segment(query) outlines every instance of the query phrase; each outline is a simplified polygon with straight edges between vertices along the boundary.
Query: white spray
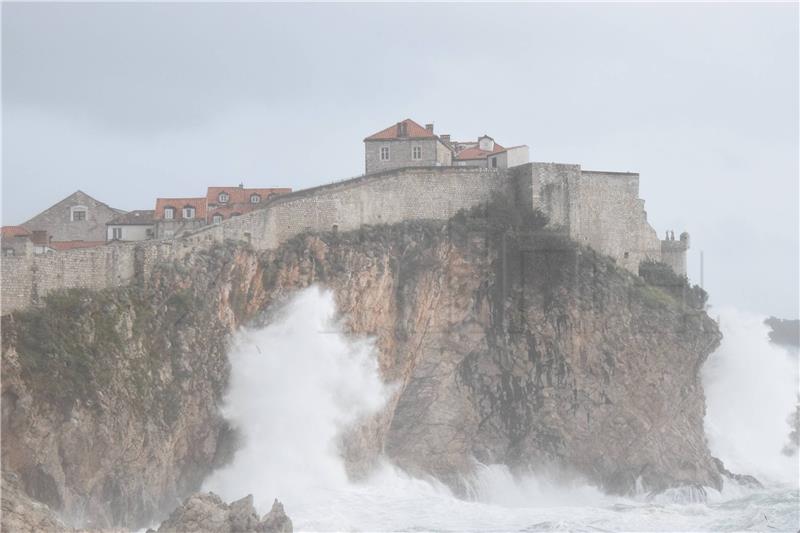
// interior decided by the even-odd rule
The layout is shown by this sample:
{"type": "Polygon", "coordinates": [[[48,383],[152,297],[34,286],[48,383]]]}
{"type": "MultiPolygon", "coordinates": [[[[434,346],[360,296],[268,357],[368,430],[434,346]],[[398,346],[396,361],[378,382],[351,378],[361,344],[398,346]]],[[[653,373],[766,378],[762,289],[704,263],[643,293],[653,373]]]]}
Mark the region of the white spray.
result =
{"type": "Polygon", "coordinates": [[[705,427],[712,453],[722,459],[728,469],[736,473],[750,474],[767,483],[787,483],[798,486],[798,458],[785,456],[782,451],[788,440],[790,428],[787,420],[797,400],[798,388],[798,359],[783,348],[769,343],[768,328],[762,321],[766,318],[732,309],[720,309],[718,313],[724,338],[719,349],[709,357],[702,371],[707,404],[705,427]]]}
{"type": "MultiPolygon", "coordinates": [[[[299,293],[275,322],[262,330],[240,332],[230,358],[232,366],[231,383],[225,399],[224,415],[240,430],[244,440],[231,465],[211,475],[203,489],[214,491],[230,502],[252,492],[259,512],[268,511],[275,496],[283,501],[298,530],[318,531],[333,530],[392,531],[425,530],[503,531],[601,528],[632,530],[652,529],[697,530],[764,527],[760,504],[739,512],[739,506],[724,506],[698,513],[689,506],[653,504],[607,498],[589,486],[563,487],[535,477],[516,478],[502,465],[479,467],[475,489],[479,502],[456,499],[447,488],[435,481],[412,478],[386,461],[363,483],[348,482],[337,444],[344,429],[383,407],[390,393],[381,380],[372,343],[354,340],[345,335],[335,321],[336,311],[332,293],[312,287],[299,293]]],[[[739,411],[741,405],[722,405],[717,400],[751,383],[729,384],[729,373],[741,370],[725,356],[713,355],[703,373],[710,388],[708,424],[714,434],[713,445],[721,446],[728,431],[748,432],[729,421],[728,410],[739,411]]],[[[795,494],[781,494],[767,505],[784,507],[782,522],[791,526],[796,522],[795,494]]],[[[714,449],[732,469],[751,472],[732,450],[714,449]]],[[[746,407],[756,412],[764,402],[764,391],[746,407]]],[[[771,377],[786,372],[782,362],[766,371],[771,377]]],[[[758,449],[772,449],[775,436],[769,429],[770,441],[757,444],[758,449]]],[[[755,417],[748,414],[739,422],[748,428],[755,417]]],[[[769,401],[784,402],[785,391],[769,401]]],[[[777,418],[785,419],[784,406],[777,418]]]]}
{"type": "Polygon", "coordinates": [[[345,337],[335,321],[335,305],[332,295],[317,288],[312,288],[298,294],[288,305],[281,318],[262,330],[240,332],[231,355],[232,373],[223,413],[240,432],[244,442],[236,454],[232,465],[213,474],[204,485],[227,499],[238,498],[247,493],[254,493],[257,508],[268,508],[274,496],[299,505],[313,505],[349,484],[336,446],[338,434],[361,417],[375,412],[382,407],[387,397],[386,390],[380,379],[372,344],[366,341],[352,342],[345,337]]]}

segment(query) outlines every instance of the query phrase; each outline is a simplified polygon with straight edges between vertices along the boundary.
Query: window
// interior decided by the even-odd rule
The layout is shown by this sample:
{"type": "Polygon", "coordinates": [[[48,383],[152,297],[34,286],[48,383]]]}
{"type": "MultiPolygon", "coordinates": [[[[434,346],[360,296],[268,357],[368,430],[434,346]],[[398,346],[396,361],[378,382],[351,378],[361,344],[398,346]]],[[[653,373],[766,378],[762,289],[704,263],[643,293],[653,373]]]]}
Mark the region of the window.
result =
{"type": "Polygon", "coordinates": [[[118,228],[114,227],[116,228],[112,228],[112,236],[113,240],[121,240],[122,238],[122,228],[118,228]]]}
{"type": "Polygon", "coordinates": [[[71,221],[75,222],[76,221],[85,221],[87,218],[87,208],[84,206],[75,206],[70,208],[70,213],[71,221]]]}
{"type": "Polygon", "coordinates": [[[223,219],[223,216],[219,214],[215,214],[212,218],[212,223],[217,224],[221,223],[223,219]]]}
{"type": "Polygon", "coordinates": [[[170,220],[175,218],[174,217],[175,213],[175,209],[172,207],[168,207],[164,208],[164,219],[170,220]]]}
{"type": "Polygon", "coordinates": [[[172,238],[174,235],[174,230],[165,230],[164,233],[164,237],[167,238],[172,238]]]}
{"type": "Polygon", "coordinates": [[[235,212],[231,213],[230,216],[231,218],[234,217],[240,216],[241,213],[235,212]]]}
{"type": "Polygon", "coordinates": [[[412,149],[412,160],[421,160],[422,158],[422,150],[420,146],[414,146],[412,149]]]}
{"type": "Polygon", "coordinates": [[[7,248],[3,249],[3,254],[6,256],[14,256],[15,254],[15,250],[12,248],[7,248]]]}
{"type": "Polygon", "coordinates": [[[261,199],[260,195],[256,194],[252,194],[250,197],[250,202],[253,204],[259,203],[261,199]]]}
{"type": "Polygon", "coordinates": [[[193,219],[195,216],[195,208],[191,206],[185,206],[182,211],[182,215],[184,219],[193,219]]]}
{"type": "Polygon", "coordinates": [[[228,202],[229,201],[229,197],[228,193],[224,192],[220,192],[218,196],[218,201],[223,204],[228,202]]]}
{"type": "Polygon", "coordinates": [[[382,161],[386,161],[390,160],[390,155],[389,148],[390,147],[386,146],[385,147],[381,147],[380,152],[380,160],[382,161]]]}
{"type": "Polygon", "coordinates": [[[497,158],[492,158],[491,163],[492,161],[492,168],[497,168],[497,158]]]}

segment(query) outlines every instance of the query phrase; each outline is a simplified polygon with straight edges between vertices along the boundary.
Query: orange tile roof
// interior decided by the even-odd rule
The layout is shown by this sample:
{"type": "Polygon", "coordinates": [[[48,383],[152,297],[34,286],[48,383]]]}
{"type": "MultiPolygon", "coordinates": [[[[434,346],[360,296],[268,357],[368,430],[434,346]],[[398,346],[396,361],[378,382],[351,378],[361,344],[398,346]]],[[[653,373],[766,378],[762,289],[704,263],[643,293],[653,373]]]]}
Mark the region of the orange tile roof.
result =
{"type": "Polygon", "coordinates": [[[433,138],[437,137],[434,133],[410,119],[405,119],[399,123],[391,126],[372,135],[364,139],[364,141],[401,139],[408,139],[433,138]],[[405,124],[407,132],[403,137],[398,135],[398,124],[405,124]]]}
{"type": "Polygon", "coordinates": [[[214,208],[210,208],[208,216],[210,223],[214,215],[222,215],[224,220],[230,219],[233,214],[240,215],[252,211],[257,208],[260,204],[239,204],[235,205],[225,205],[214,208]]]}
{"type": "Polygon", "coordinates": [[[1,230],[2,236],[7,238],[11,237],[24,236],[28,236],[32,233],[25,228],[21,226],[2,226],[1,230]]]}
{"type": "Polygon", "coordinates": [[[262,202],[275,195],[288,193],[293,190],[290,188],[241,188],[237,186],[229,187],[208,187],[207,194],[207,201],[209,205],[218,203],[218,197],[220,193],[225,192],[229,195],[229,201],[223,205],[243,204],[245,203],[250,204],[250,198],[252,194],[260,194],[262,202]]]}
{"type": "Polygon", "coordinates": [[[495,142],[493,151],[488,151],[482,150],[477,146],[464,149],[454,156],[454,159],[459,160],[471,160],[484,159],[491,155],[503,152],[507,149],[496,143],[495,142]]]}
{"type": "Polygon", "coordinates": [[[47,245],[51,248],[58,251],[62,251],[83,248],[88,248],[100,246],[107,243],[104,241],[83,241],[78,240],[74,241],[50,241],[47,245]]]}
{"type": "Polygon", "coordinates": [[[182,213],[182,208],[189,206],[195,208],[195,215],[194,219],[205,219],[206,215],[206,197],[198,198],[157,198],[155,210],[155,220],[163,220],[164,208],[169,207],[175,208],[174,220],[183,220],[182,213]]]}

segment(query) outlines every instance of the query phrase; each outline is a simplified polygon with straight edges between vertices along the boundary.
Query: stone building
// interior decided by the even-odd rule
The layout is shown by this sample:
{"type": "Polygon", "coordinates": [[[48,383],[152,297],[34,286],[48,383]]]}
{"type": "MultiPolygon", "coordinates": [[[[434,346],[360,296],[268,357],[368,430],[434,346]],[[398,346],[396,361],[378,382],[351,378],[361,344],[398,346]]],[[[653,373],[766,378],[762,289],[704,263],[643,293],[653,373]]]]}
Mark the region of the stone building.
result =
{"type": "Polygon", "coordinates": [[[170,238],[178,236],[187,231],[198,229],[206,224],[206,197],[197,197],[193,198],[157,198],[154,214],[155,226],[154,231],[156,238],[170,238]]]}
{"type": "Polygon", "coordinates": [[[452,149],[438,136],[434,132],[433,124],[428,124],[423,127],[409,118],[365,138],[365,162],[366,174],[407,167],[444,166],[452,165],[452,149]]]}
{"type": "Polygon", "coordinates": [[[486,168],[509,168],[529,163],[529,148],[523,145],[506,148],[495,142],[493,138],[485,134],[474,141],[451,141],[450,135],[436,135],[432,124],[427,124],[424,128],[409,118],[364,139],[365,147],[365,173],[369,174],[399,168],[435,166],[472,166],[486,168]]]}
{"type": "Polygon", "coordinates": [[[242,183],[238,186],[220,187],[208,187],[206,197],[186,198],[158,198],[154,212],[154,234],[156,238],[170,238],[209,224],[217,224],[259,208],[268,200],[275,196],[291,192],[291,188],[245,188],[242,183]]]}
{"type": "Polygon", "coordinates": [[[208,187],[206,196],[207,208],[207,223],[214,224],[219,223],[230,218],[244,214],[260,207],[262,203],[277,195],[291,192],[292,188],[246,188],[241,184],[237,187],[208,187]]]}
{"type": "Polygon", "coordinates": [[[154,238],[155,234],[155,210],[135,210],[121,215],[119,215],[107,223],[107,241],[139,241],[154,238]]]}
{"type": "Polygon", "coordinates": [[[24,255],[33,253],[33,244],[31,232],[21,226],[3,226],[0,233],[0,248],[2,248],[2,255],[7,257],[24,255]]]}
{"type": "Polygon", "coordinates": [[[124,211],[112,208],[79,190],[20,225],[31,232],[42,231],[46,232],[49,242],[83,241],[88,242],[106,242],[106,224],[124,211]]]}
{"type": "Polygon", "coordinates": [[[454,152],[453,166],[476,166],[484,168],[510,168],[528,163],[529,157],[529,150],[526,145],[522,145],[506,148],[495,142],[493,138],[487,135],[483,135],[475,142],[458,142],[450,143],[454,152]]]}

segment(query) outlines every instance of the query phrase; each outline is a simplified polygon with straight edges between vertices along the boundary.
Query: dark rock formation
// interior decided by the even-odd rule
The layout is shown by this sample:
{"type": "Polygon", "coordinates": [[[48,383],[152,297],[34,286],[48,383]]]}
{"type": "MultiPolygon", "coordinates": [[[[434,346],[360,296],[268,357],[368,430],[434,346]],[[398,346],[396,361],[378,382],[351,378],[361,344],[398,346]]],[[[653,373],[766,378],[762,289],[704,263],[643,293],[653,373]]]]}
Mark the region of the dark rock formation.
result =
{"type": "Polygon", "coordinates": [[[462,492],[475,461],[506,464],[516,471],[555,466],[571,469],[612,492],[628,492],[638,484],[651,492],[682,485],[720,486],[720,476],[707,448],[703,431],[704,397],[698,369],[721,340],[716,324],[696,304],[698,291],[661,287],[616,266],[611,260],[542,228],[543,220],[497,204],[491,209],[462,213],[447,223],[423,222],[364,228],[357,232],[301,235],[271,252],[257,253],[244,245],[228,245],[196,253],[129,288],[98,292],[72,291],[50,297],[45,307],[3,318],[3,469],[20,475],[26,494],[69,516],[83,515],[94,525],[144,526],[152,517],[165,516],[178,499],[196,491],[203,476],[228,456],[233,438],[216,409],[228,376],[226,349],[230,333],[240,324],[268,321],[271,312],[297,290],[318,282],[332,290],[349,331],[376,338],[383,377],[399,385],[386,410],[345,438],[341,447],[353,476],[365,472],[381,451],[410,472],[434,475],[462,492]]]}
{"type": "Polygon", "coordinates": [[[728,470],[720,459],[713,457],[713,460],[720,474],[724,477],[744,486],[754,488],[762,488],[763,486],[754,476],[748,475],[736,474],[728,470]]]}
{"type": "Polygon", "coordinates": [[[169,265],[143,285],[108,292],[68,291],[49,298],[46,307],[2,317],[2,469],[17,474],[26,493],[55,510],[70,524],[91,527],[127,526],[140,528],[169,513],[182,498],[198,489],[202,479],[232,451],[232,433],[217,409],[229,372],[226,353],[230,332],[239,324],[249,280],[259,283],[257,258],[221,247],[213,254],[198,254],[181,264],[169,265]],[[229,299],[236,299],[237,306],[229,305],[229,299]]]}
{"type": "Polygon", "coordinates": [[[68,530],[67,526],[63,523],[47,505],[34,500],[20,487],[19,480],[15,474],[3,473],[2,482],[2,520],[0,527],[1,531],[19,533],[62,532],[68,530]]]}
{"type": "Polygon", "coordinates": [[[771,342],[791,347],[800,348],[800,320],[797,319],[793,320],[781,319],[774,317],[770,317],[764,321],[771,329],[769,336],[771,342]]]}
{"type": "Polygon", "coordinates": [[[260,519],[253,505],[253,496],[249,495],[228,505],[213,493],[198,493],[191,496],[162,523],[157,531],[161,533],[247,533],[255,532],[274,533],[291,533],[293,530],[291,521],[284,511],[282,504],[276,499],[270,512],[260,519]]]}

